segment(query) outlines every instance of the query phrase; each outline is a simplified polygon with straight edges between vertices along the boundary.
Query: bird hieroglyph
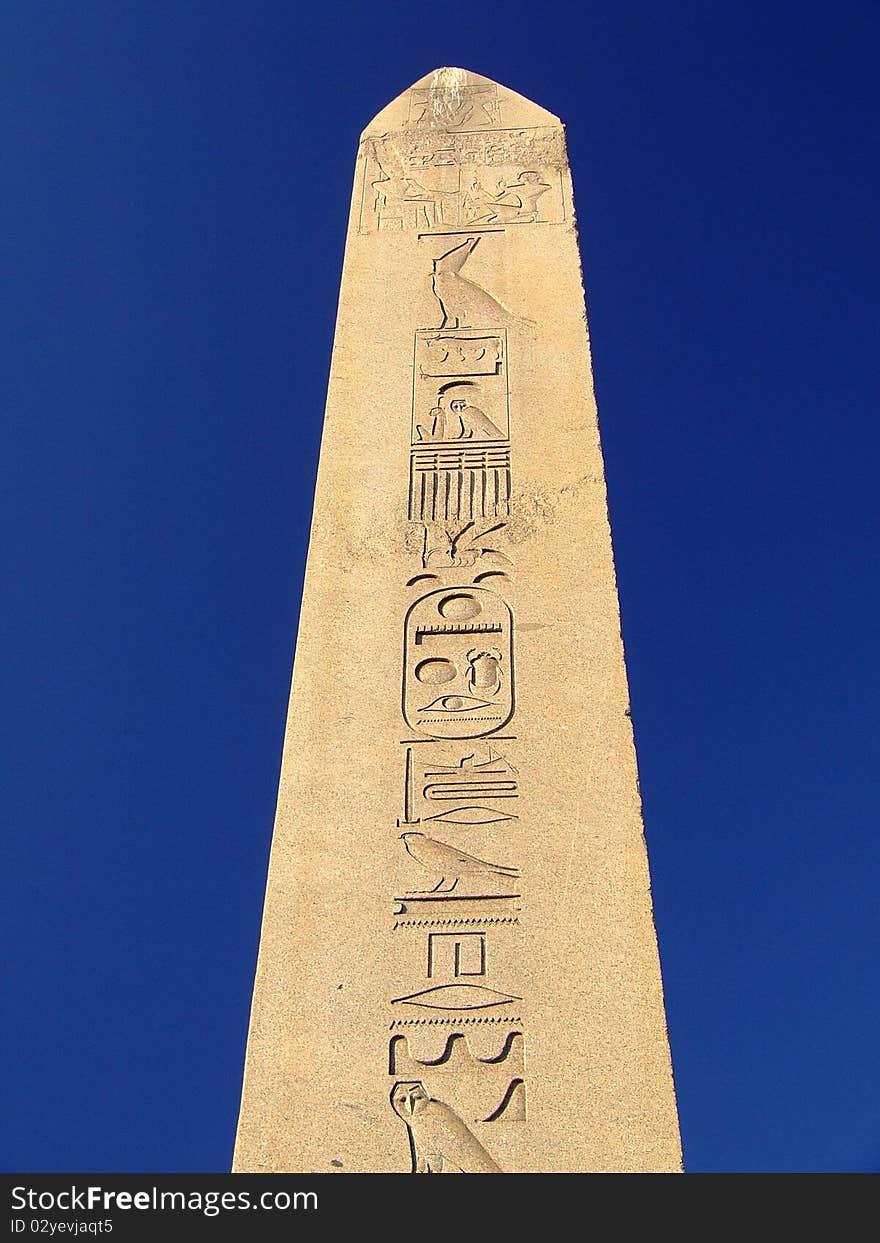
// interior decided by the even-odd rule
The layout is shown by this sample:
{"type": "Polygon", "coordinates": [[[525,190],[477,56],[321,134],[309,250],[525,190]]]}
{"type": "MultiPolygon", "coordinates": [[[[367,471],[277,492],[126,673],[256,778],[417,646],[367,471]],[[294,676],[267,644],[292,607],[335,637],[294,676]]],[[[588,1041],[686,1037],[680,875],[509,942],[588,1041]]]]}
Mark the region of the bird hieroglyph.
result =
{"type": "Polygon", "coordinates": [[[468,237],[432,261],[431,287],[442,312],[441,329],[458,329],[491,326],[527,325],[534,322],[510,312],[477,283],[461,275],[461,270],[476,248],[481,239],[478,235],[468,237]]]}
{"type": "Polygon", "coordinates": [[[452,1108],[440,1101],[431,1098],[421,1082],[398,1082],[392,1090],[391,1099],[393,1111],[406,1123],[409,1135],[414,1173],[500,1173],[501,1169],[452,1108]]]}
{"type": "Polygon", "coordinates": [[[507,883],[520,877],[520,868],[484,861],[444,842],[431,838],[423,832],[409,830],[400,835],[408,854],[424,867],[440,877],[433,888],[413,893],[450,893],[456,888],[461,880],[482,882],[500,879],[507,883]]]}

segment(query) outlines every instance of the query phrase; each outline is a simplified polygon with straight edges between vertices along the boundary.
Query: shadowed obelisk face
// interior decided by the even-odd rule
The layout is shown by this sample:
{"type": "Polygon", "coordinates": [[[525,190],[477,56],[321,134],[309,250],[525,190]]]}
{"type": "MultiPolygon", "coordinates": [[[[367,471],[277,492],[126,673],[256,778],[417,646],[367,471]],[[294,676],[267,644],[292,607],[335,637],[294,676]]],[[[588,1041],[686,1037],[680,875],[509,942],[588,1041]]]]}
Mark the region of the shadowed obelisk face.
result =
{"type": "Polygon", "coordinates": [[[427,76],[388,105],[364,131],[358,154],[253,1010],[235,1165],[240,1170],[440,1173],[679,1169],[680,1154],[653,923],[563,126],[553,115],[480,75],[447,67],[427,76]]]}

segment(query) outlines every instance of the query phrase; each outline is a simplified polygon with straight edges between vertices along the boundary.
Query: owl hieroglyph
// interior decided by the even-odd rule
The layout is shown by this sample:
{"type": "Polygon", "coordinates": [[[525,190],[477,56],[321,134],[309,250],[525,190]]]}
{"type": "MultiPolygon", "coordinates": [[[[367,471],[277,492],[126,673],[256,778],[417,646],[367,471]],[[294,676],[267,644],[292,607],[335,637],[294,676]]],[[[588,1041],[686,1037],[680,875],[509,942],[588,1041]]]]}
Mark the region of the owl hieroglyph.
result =
{"type": "Polygon", "coordinates": [[[501,1169],[457,1114],[447,1105],[431,1097],[420,1081],[397,1082],[391,1092],[392,1109],[407,1125],[412,1156],[414,1173],[501,1173],[501,1169]]]}

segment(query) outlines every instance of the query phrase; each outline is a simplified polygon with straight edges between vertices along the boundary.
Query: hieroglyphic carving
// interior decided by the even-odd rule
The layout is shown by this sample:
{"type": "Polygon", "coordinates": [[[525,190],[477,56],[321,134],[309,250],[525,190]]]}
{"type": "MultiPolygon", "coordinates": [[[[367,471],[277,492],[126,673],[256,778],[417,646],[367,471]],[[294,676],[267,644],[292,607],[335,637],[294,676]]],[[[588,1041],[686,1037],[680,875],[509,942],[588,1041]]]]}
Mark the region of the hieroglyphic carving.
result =
{"type": "Polygon", "coordinates": [[[522,1017],[517,1015],[491,1016],[477,1016],[466,1015],[453,1017],[429,1017],[394,1019],[388,1024],[389,1030],[397,1030],[408,1027],[452,1026],[475,1025],[500,1025],[509,1026],[522,1024],[522,1017]]]}
{"type": "Polygon", "coordinates": [[[506,333],[503,329],[495,333],[461,329],[456,331],[422,330],[415,334],[409,505],[409,519],[424,523],[422,566],[439,568],[472,565],[485,556],[498,565],[509,565],[509,559],[496,544],[503,523],[492,521],[508,515],[511,491],[506,333]]]}
{"type": "Polygon", "coordinates": [[[509,516],[510,509],[511,480],[509,447],[504,445],[497,447],[446,448],[414,450],[411,455],[409,514],[410,519],[449,528],[475,520],[509,516]]]}
{"type": "Polygon", "coordinates": [[[399,1077],[422,1076],[427,1068],[452,1070],[458,1067],[483,1073],[482,1068],[490,1067],[503,1068],[498,1082],[524,1075],[524,1043],[522,1031],[510,1030],[501,1037],[500,1042],[488,1056],[478,1056],[474,1054],[467,1036],[458,1032],[441,1035],[442,1045],[437,1045],[441,1051],[435,1056],[414,1055],[412,1051],[413,1042],[404,1035],[393,1035],[389,1044],[389,1074],[399,1077]]]}
{"type": "MultiPolygon", "coordinates": [[[[448,237],[442,239],[446,248],[431,260],[430,286],[442,313],[439,329],[483,328],[514,325],[525,326],[532,322],[510,311],[472,279],[461,275],[461,271],[483,238],[479,233],[463,234],[461,241],[448,237]]],[[[436,244],[440,239],[433,239],[436,244]]]]}
{"type": "Polygon", "coordinates": [[[410,169],[394,145],[380,138],[370,143],[366,164],[365,208],[362,212],[362,218],[372,219],[379,230],[437,229],[444,225],[457,223],[461,198],[461,174],[457,168],[446,165],[423,172],[416,167],[410,169]]]}
{"type": "Polygon", "coordinates": [[[432,931],[427,936],[427,978],[450,974],[455,978],[471,976],[485,976],[487,968],[487,939],[485,931],[441,932],[432,931]]]}
{"type": "Polygon", "coordinates": [[[449,167],[476,170],[486,168],[561,169],[566,162],[565,142],[562,128],[554,126],[498,129],[492,132],[466,131],[447,133],[432,131],[384,136],[368,141],[381,144],[382,153],[394,149],[405,168],[422,170],[449,167]]]}
{"type": "Polygon", "coordinates": [[[407,853],[424,867],[440,878],[431,890],[413,890],[414,894],[439,894],[451,893],[462,879],[484,887],[487,881],[502,879],[506,884],[517,879],[520,871],[518,867],[486,861],[473,856],[447,843],[434,839],[419,831],[409,830],[400,835],[407,853]]]}
{"type": "MultiPolygon", "coordinates": [[[[421,573],[410,577],[407,586],[439,584],[411,604],[405,618],[402,712],[417,737],[405,741],[403,815],[397,822],[406,855],[430,874],[433,887],[400,892],[393,900],[396,917],[417,902],[426,919],[395,919],[394,927],[422,937],[423,971],[431,986],[414,988],[411,959],[401,982],[410,985],[389,1004],[428,1012],[431,1017],[399,1021],[426,1025],[451,1021],[436,1014],[455,1013],[461,1023],[491,1021],[491,1011],[508,1009],[522,998],[493,986],[488,937],[500,937],[500,962],[519,961],[503,943],[508,930],[518,930],[519,866],[498,859],[496,834],[518,820],[519,776],[508,759],[486,742],[464,746],[455,740],[495,737],[515,713],[513,612],[500,594],[469,579],[506,583],[510,558],[499,546],[510,512],[511,488],[508,329],[527,330],[532,322],[508,310],[463,269],[485,235],[495,235],[486,245],[501,246],[507,225],[540,222],[545,204],[554,203],[554,174],[522,165],[510,177],[498,149],[480,142],[485,161],[462,180],[464,149],[434,130],[419,136],[421,164],[415,172],[416,146],[405,153],[388,139],[376,140],[371,154],[377,173],[369,182],[380,227],[419,228],[419,244],[432,247],[430,288],[439,309],[439,325],[414,332],[408,519],[421,524],[421,573]],[[446,833],[476,842],[465,851],[446,833]],[[453,217],[472,227],[467,232],[448,227],[453,217]],[[462,917],[443,918],[454,902],[462,917]],[[432,836],[436,825],[444,826],[443,839],[432,836]]],[[[448,1170],[454,1158],[411,1119],[443,1113],[451,1129],[484,1151],[462,1119],[487,1128],[525,1119],[525,1093],[521,1032],[510,1032],[497,1058],[470,1058],[462,1035],[453,1033],[440,1057],[419,1066],[404,1064],[404,1037],[392,1038],[389,1071],[399,1079],[391,1103],[408,1124],[414,1170],[448,1170]]],[[[476,1156],[467,1168],[488,1168],[476,1156]]]]}
{"type": "Polygon", "coordinates": [[[457,380],[438,385],[434,399],[435,403],[425,415],[414,419],[414,440],[418,443],[445,443],[466,440],[505,440],[508,434],[488,417],[482,408],[474,404],[475,397],[479,399],[479,388],[474,380],[457,380]]]}
{"type": "Polygon", "coordinates": [[[524,1045],[522,1032],[510,1027],[486,1057],[473,1052],[468,1035],[461,1031],[440,1032],[440,1041],[432,1034],[427,1039],[416,1032],[409,1036],[398,1034],[390,1037],[388,1074],[398,1080],[421,1082],[430,1093],[445,1098],[463,1118],[485,1123],[525,1121],[524,1045]]]}
{"type": "Polygon", "coordinates": [[[467,825],[481,825],[499,823],[517,818],[512,803],[519,795],[516,769],[490,745],[461,754],[460,749],[433,748],[427,753],[423,749],[416,757],[413,745],[406,745],[404,766],[404,817],[397,822],[399,827],[419,825],[422,821],[467,825]]]}
{"type": "Polygon", "coordinates": [[[414,781],[413,774],[414,759],[412,746],[407,746],[405,753],[404,792],[404,813],[403,818],[397,820],[397,827],[420,823],[420,817],[414,817],[413,804],[414,781]]]}
{"type": "Polygon", "coordinates": [[[443,1102],[432,1098],[420,1081],[396,1082],[391,1093],[391,1104],[394,1111],[406,1124],[412,1160],[412,1173],[501,1173],[501,1168],[454,1110],[443,1102]]]}
{"type": "Polygon", "coordinates": [[[496,224],[531,223],[539,220],[540,206],[539,200],[551,190],[551,185],[542,179],[541,173],[533,170],[523,170],[512,183],[503,178],[496,179],[491,189],[487,189],[482,180],[475,176],[464,193],[461,205],[461,222],[465,224],[496,224]]]}
{"type": "Polygon", "coordinates": [[[466,590],[438,590],[423,597],[411,606],[406,616],[403,710],[407,723],[418,732],[436,738],[469,738],[490,734],[503,726],[513,714],[514,700],[513,647],[513,619],[510,609],[496,593],[486,587],[471,587],[466,590]]]}
{"type": "Polygon", "coordinates": [[[482,127],[492,128],[501,124],[501,104],[497,85],[493,83],[460,85],[453,90],[424,87],[412,88],[409,94],[409,117],[408,122],[409,126],[441,128],[445,130],[478,129],[482,127]]]}
{"type": "MultiPolygon", "coordinates": [[[[510,565],[510,558],[496,546],[499,534],[506,525],[503,521],[496,521],[491,518],[470,519],[462,527],[458,518],[455,523],[447,525],[437,522],[423,522],[422,567],[437,569],[467,568],[488,557],[490,565],[510,565]]],[[[475,584],[490,576],[490,571],[472,579],[475,584]]],[[[503,572],[496,571],[496,576],[504,577],[503,572]]],[[[509,479],[505,481],[509,490],[509,479]]]]}
{"type": "Polygon", "coordinates": [[[497,760],[503,761],[503,757],[495,757],[490,746],[488,760],[477,762],[474,753],[464,756],[457,765],[428,770],[425,775],[443,777],[445,782],[433,782],[426,786],[424,793],[426,798],[439,800],[460,796],[461,789],[466,787],[469,794],[475,797],[493,794],[497,797],[514,797],[516,793],[516,780],[505,780],[499,775],[515,772],[511,767],[494,767],[497,760]],[[450,795],[449,789],[457,790],[459,795],[450,795]]]}
{"type": "Polygon", "coordinates": [[[451,763],[442,763],[438,760],[428,759],[428,763],[432,763],[436,766],[426,769],[426,776],[446,776],[450,780],[454,778],[467,783],[481,782],[493,779],[498,776],[516,774],[517,770],[504,755],[496,752],[492,743],[487,743],[484,751],[470,750],[451,763]]]}
{"type": "Polygon", "coordinates": [[[495,824],[518,818],[514,813],[505,812],[497,808],[475,805],[463,805],[427,816],[422,817],[424,821],[468,826],[495,824]]]}
{"type": "Polygon", "coordinates": [[[505,892],[461,893],[453,891],[442,892],[408,893],[392,897],[393,910],[395,915],[405,914],[411,904],[420,903],[420,909],[427,910],[434,908],[443,911],[448,903],[465,904],[465,909],[476,909],[487,903],[491,903],[501,909],[516,911],[520,910],[518,902],[522,895],[518,892],[505,892]]]}
{"type": "Polygon", "coordinates": [[[427,443],[459,443],[463,441],[507,441],[509,437],[508,383],[506,363],[506,333],[488,335],[478,330],[443,331],[439,330],[421,330],[415,335],[412,444],[416,446],[427,443]]]}
{"type": "Polygon", "coordinates": [[[519,922],[518,916],[508,917],[478,916],[474,917],[446,918],[412,919],[406,919],[396,920],[393,926],[393,930],[400,928],[450,927],[489,926],[517,926],[519,922]]]}
{"type": "Polygon", "coordinates": [[[423,331],[416,334],[416,374],[424,377],[479,376],[494,376],[500,374],[504,357],[504,341],[502,336],[487,335],[479,332],[445,333],[434,331],[423,331]]]}
{"type": "Polygon", "coordinates": [[[511,1081],[499,1105],[486,1117],[481,1120],[487,1123],[493,1123],[503,1119],[510,1122],[525,1122],[527,1116],[525,1083],[522,1077],[511,1081]]]}
{"type": "Polygon", "coordinates": [[[562,224],[567,218],[561,168],[565,161],[564,136],[558,126],[480,131],[471,128],[449,132],[433,129],[375,136],[365,140],[360,230],[439,232],[461,226],[480,229],[503,225],[562,224]]]}
{"type": "Polygon", "coordinates": [[[523,999],[514,995],[506,994],[482,985],[468,984],[444,984],[421,990],[414,993],[391,999],[391,1004],[411,1005],[431,1009],[465,1011],[490,1008],[523,999]]]}

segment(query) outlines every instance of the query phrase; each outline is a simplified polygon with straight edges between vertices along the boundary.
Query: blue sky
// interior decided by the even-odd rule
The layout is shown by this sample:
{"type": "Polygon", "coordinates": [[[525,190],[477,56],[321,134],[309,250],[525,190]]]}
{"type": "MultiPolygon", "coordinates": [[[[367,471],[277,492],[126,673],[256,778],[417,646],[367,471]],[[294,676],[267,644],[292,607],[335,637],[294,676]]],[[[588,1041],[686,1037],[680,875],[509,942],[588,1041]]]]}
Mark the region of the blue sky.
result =
{"type": "Polygon", "coordinates": [[[11,0],[0,15],[0,78],[6,122],[2,211],[7,324],[2,343],[5,710],[5,1025],[0,1169],[39,1171],[222,1171],[230,1162],[354,155],[360,129],[390,98],[437,65],[458,64],[510,85],[568,122],[636,737],[686,1164],[690,1171],[880,1171],[877,765],[877,168],[876,3],[647,3],[525,5],[346,3],[11,0]]]}

